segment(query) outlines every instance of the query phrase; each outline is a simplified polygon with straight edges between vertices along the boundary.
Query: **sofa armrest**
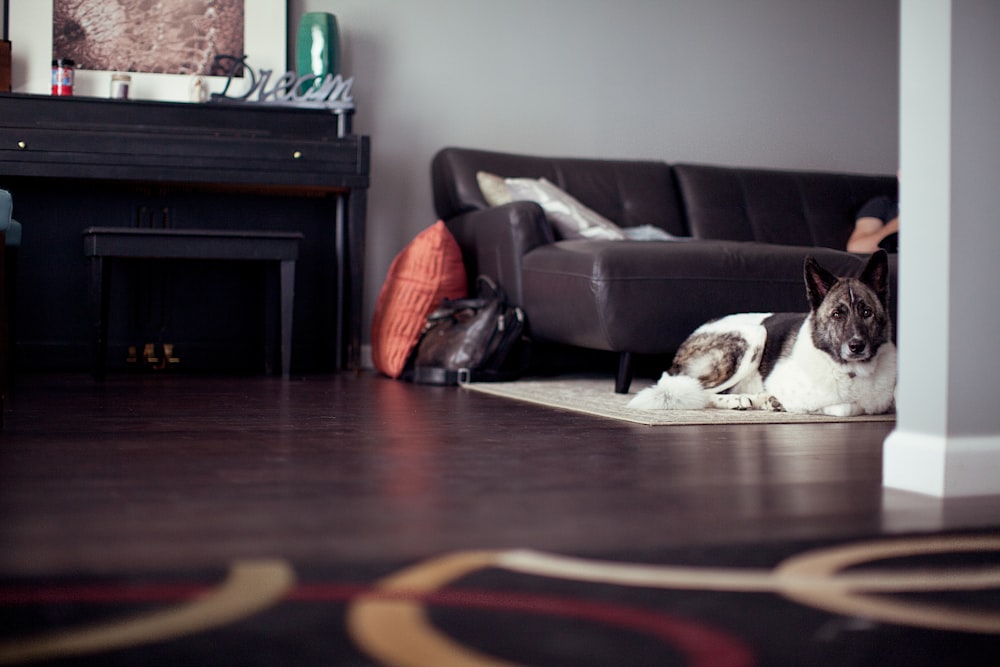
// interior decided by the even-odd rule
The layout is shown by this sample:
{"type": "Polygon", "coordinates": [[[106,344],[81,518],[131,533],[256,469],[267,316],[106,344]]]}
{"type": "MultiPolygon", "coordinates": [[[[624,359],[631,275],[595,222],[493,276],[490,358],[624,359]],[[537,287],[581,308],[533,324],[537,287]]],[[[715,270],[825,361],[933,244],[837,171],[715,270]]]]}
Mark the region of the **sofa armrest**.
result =
{"type": "Polygon", "coordinates": [[[534,248],[555,241],[555,235],[541,207],[534,202],[516,201],[502,206],[466,212],[445,222],[461,248],[470,284],[474,285],[476,277],[483,274],[490,276],[504,289],[510,301],[515,305],[522,305],[521,257],[534,248]]]}

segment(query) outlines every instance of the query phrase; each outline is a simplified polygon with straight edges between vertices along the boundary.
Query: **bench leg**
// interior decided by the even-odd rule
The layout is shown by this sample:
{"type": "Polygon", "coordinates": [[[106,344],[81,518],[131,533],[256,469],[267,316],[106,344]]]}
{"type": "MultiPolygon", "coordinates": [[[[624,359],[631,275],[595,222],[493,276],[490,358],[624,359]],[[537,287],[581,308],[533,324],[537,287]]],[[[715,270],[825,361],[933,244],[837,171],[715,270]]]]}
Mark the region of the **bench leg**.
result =
{"type": "Polygon", "coordinates": [[[106,367],[109,323],[110,289],[110,266],[105,266],[104,260],[100,257],[94,255],[91,259],[91,271],[89,289],[89,294],[91,317],[92,372],[95,380],[104,381],[106,367]]]}
{"type": "Polygon", "coordinates": [[[619,359],[619,363],[618,372],[616,378],[615,392],[619,394],[627,394],[631,384],[633,372],[633,362],[632,353],[628,352],[621,352],[619,359]]]}
{"type": "Polygon", "coordinates": [[[290,373],[294,295],[295,269],[295,261],[280,261],[280,339],[281,373],[284,378],[288,378],[290,373]]]}

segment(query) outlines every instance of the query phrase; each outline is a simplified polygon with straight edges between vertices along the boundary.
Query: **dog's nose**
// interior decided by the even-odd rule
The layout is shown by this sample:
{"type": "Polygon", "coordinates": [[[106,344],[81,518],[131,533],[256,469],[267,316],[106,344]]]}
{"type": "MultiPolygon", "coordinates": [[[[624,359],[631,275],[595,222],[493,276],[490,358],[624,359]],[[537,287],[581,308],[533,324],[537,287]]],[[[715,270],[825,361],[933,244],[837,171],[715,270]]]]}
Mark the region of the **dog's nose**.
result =
{"type": "Polygon", "coordinates": [[[858,354],[863,353],[866,349],[866,342],[862,339],[853,339],[848,342],[848,347],[852,354],[858,354]]]}

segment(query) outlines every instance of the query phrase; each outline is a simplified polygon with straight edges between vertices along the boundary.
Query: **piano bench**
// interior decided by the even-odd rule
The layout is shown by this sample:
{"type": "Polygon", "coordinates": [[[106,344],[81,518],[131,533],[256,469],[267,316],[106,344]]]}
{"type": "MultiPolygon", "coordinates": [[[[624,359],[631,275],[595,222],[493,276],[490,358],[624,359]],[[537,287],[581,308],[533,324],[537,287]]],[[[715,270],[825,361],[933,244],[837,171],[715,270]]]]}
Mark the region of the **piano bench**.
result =
{"type": "Polygon", "coordinates": [[[297,232],[253,231],[219,231],[215,230],[90,227],[83,231],[84,255],[91,260],[89,293],[91,314],[93,363],[93,373],[96,380],[103,380],[106,368],[110,303],[110,259],[119,259],[263,261],[276,263],[279,268],[279,293],[280,349],[278,355],[273,354],[273,336],[265,336],[266,370],[271,373],[276,355],[282,376],[288,378],[290,368],[295,266],[302,234],[297,232]]]}

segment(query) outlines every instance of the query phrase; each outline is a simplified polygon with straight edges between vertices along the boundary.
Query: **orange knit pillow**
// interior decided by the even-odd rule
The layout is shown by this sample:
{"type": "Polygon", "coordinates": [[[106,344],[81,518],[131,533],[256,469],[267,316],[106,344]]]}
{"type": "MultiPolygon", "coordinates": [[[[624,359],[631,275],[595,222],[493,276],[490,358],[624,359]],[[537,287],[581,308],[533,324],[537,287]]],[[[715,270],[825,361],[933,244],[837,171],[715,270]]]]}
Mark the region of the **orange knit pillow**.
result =
{"type": "Polygon", "coordinates": [[[398,378],[402,373],[407,360],[418,341],[428,316],[439,304],[443,298],[461,298],[467,295],[467,279],[460,248],[443,222],[439,221],[416,236],[393,260],[377,301],[374,314],[371,334],[372,356],[376,369],[393,378],[398,378]]]}

